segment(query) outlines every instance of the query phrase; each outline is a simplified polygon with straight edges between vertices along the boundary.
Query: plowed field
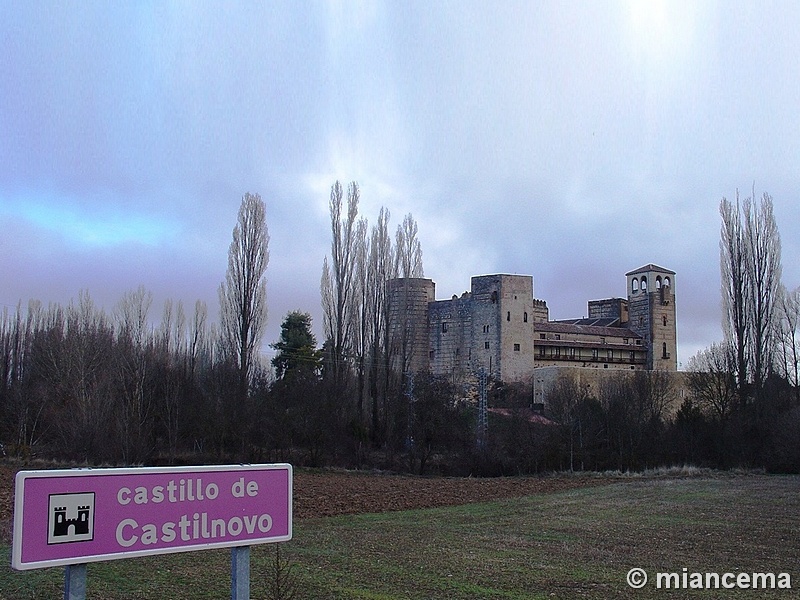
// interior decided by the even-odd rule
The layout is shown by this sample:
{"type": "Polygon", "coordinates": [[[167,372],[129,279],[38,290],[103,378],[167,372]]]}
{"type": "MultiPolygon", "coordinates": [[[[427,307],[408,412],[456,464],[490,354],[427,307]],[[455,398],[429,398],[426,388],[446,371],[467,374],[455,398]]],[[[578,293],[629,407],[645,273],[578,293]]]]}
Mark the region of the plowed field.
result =
{"type": "MultiPolygon", "coordinates": [[[[531,495],[610,483],[612,478],[585,476],[563,476],[503,478],[427,478],[393,475],[344,472],[340,471],[310,472],[295,471],[293,485],[294,517],[299,519],[348,514],[391,511],[464,504],[531,495]]],[[[9,540],[13,505],[14,476],[18,469],[8,466],[0,466],[0,538],[9,540]]]]}

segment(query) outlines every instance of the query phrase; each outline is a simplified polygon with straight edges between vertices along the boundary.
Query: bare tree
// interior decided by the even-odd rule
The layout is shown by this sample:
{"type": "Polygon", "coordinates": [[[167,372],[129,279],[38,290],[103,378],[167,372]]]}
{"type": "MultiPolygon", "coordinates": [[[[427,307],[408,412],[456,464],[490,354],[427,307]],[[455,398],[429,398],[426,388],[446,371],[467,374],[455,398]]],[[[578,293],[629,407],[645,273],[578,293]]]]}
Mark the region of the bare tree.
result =
{"type": "Polygon", "coordinates": [[[585,466],[584,457],[584,439],[583,404],[589,399],[589,389],[587,384],[580,384],[574,375],[561,374],[552,384],[547,394],[549,412],[560,425],[560,429],[567,442],[569,451],[569,470],[573,471],[575,467],[575,447],[577,442],[580,461],[580,470],[584,470],[585,466]]]}
{"type": "Polygon", "coordinates": [[[735,349],[737,382],[740,401],[744,402],[752,395],[759,398],[773,363],[776,317],[781,271],[781,241],[774,215],[772,199],[766,192],[758,203],[754,196],[741,201],[737,190],[735,203],[723,198],[720,204],[722,223],[720,244],[722,296],[724,312],[724,333],[735,349]]]}
{"type": "Polygon", "coordinates": [[[366,425],[364,404],[366,387],[369,334],[370,323],[372,319],[372,307],[368,299],[369,244],[370,240],[367,234],[367,220],[362,218],[357,223],[353,252],[354,268],[352,303],[354,323],[351,332],[350,348],[356,371],[357,422],[361,432],[366,425]]]}
{"type": "Polygon", "coordinates": [[[748,383],[748,339],[749,333],[747,313],[747,287],[748,283],[746,249],[741,213],[741,206],[737,189],[735,204],[723,198],[720,205],[720,212],[722,220],[720,247],[721,284],[723,311],[723,332],[735,350],[735,370],[738,388],[743,395],[748,383]]]}
{"type": "Polygon", "coordinates": [[[369,267],[367,274],[367,302],[370,306],[370,313],[372,317],[370,334],[370,395],[372,402],[372,429],[373,441],[377,441],[380,424],[380,397],[382,391],[383,401],[383,414],[387,412],[386,404],[390,378],[387,290],[387,283],[396,273],[394,265],[394,252],[388,226],[390,213],[388,209],[382,208],[379,214],[377,224],[372,229],[370,241],[369,267]],[[382,383],[382,390],[378,389],[382,383]]]}
{"type": "Polygon", "coordinates": [[[189,373],[193,378],[196,371],[198,363],[203,359],[204,355],[209,354],[207,362],[211,362],[212,358],[210,355],[212,349],[208,342],[207,318],[208,312],[207,305],[198,299],[195,304],[195,312],[192,320],[189,344],[188,349],[189,373]]]}
{"type": "Polygon", "coordinates": [[[118,372],[118,380],[121,392],[115,414],[123,458],[128,464],[142,460],[149,449],[146,447],[153,407],[153,397],[152,390],[148,388],[151,363],[149,354],[152,347],[152,336],[148,335],[148,317],[153,295],[141,285],[136,290],[126,293],[118,304],[116,314],[119,331],[117,342],[118,372]]]}
{"type": "Polygon", "coordinates": [[[736,396],[735,362],[736,358],[735,350],[730,343],[724,343],[714,344],[692,356],[689,360],[687,366],[687,379],[688,387],[700,406],[714,414],[720,421],[724,421],[730,416],[736,396]]]}
{"type": "Polygon", "coordinates": [[[778,356],[776,360],[776,365],[781,374],[792,387],[800,394],[800,286],[791,292],[782,287],[779,315],[780,313],[780,323],[778,333],[778,356]]]}
{"type": "Polygon", "coordinates": [[[269,259],[269,236],[265,218],[265,205],[259,194],[245,193],[238,214],[237,224],[234,228],[228,254],[228,265],[225,282],[219,286],[221,340],[223,350],[237,365],[240,401],[246,399],[249,381],[254,365],[254,355],[263,337],[267,321],[267,306],[265,274],[269,259]]]}
{"type": "Polygon", "coordinates": [[[393,301],[404,307],[400,321],[392,327],[391,338],[389,346],[390,360],[391,364],[402,373],[404,378],[410,375],[413,379],[412,365],[421,315],[408,309],[412,292],[410,279],[424,277],[421,244],[417,236],[418,230],[417,223],[409,213],[397,229],[395,239],[395,271],[394,276],[402,280],[395,292],[399,297],[393,301]]]}
{"type": "Polygon", "coordinates": [[[417,236],[418,232],[418,226],[410,212],[404,219],[402,224],[398,226],[396,234],[396,247],[395,256],[397,263],[396,272],[398,277],[411,278],[424,277],[424,270],[422,260],[422,253],[421,244],[417,236]]]}
{"type": "Polygon", "coordinates": [[[752,341],[751,356],[755,393],[760,395],[773,366],[777,312],[782,268],[781,263],[781,241],[774,215],[772,198],[766,192],[757,206],[754,201],[746,212],[745,232],[748,248],[748,268],[750,279],[748,298],[748,312],[753,320],[750,327],[752,341]]]}
{"type": "Polygon", "coordinates": [[[331,261],[324,259],[321,283],[321,294],[323,313],[323,324],[326,338],[330,353],[329,359],[334,386],[338,394],[342,392],[348,368],[346,362],[348,355],[353,349],[361,298],[357,287],[358,259],[367,229],[366,221],[358,218],[359,188],[356,182],[350,182],[347,192],[347,213],[343,216],[343,188],[337,180],[332,186],[329,205],[331,221],[331,261]]]}

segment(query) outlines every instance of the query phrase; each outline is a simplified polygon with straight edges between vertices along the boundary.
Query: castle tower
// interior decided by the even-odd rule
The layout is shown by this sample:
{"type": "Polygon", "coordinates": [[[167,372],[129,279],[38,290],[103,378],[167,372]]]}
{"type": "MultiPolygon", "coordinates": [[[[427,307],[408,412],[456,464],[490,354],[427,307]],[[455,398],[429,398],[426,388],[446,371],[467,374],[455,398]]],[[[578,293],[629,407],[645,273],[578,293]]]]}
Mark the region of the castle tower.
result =
{"type": "Polygon", "coordinates": [[[430,366],[428,330],[429,326],[428,305],[435,300],[435,284],[432,280],[424,278],[397,278],[387,281],[388,322],[393,368],[402,373],[428,372],[430,366]]]}
{"type": "Polygon", "coordinates": [[[653,264],[648,264],[626,274],[627,280],[629,318],[628,327],[643,337],[643,343],[647,345],[648,355],[646,368],[650,370],[658,369],[672,371],[677,371],[677,344],[675,290],[676,281],[675,272],[653,264]]]}
{"type": "Polygon", "coordinates": [[[475,371],[483,369],[485,373],[505,381],[521,380],[532,372],[534,363],[534,313],[533,282],[531,276],[500,274],[474,277],[471,281],[472,313],[472,366],[475,371]]]}

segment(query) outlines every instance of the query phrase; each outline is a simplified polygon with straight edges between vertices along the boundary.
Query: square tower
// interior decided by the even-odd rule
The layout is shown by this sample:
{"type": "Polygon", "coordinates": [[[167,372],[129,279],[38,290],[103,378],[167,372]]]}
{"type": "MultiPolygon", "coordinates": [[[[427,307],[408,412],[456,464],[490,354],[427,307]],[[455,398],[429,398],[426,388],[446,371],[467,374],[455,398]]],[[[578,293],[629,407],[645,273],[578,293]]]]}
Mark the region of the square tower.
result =
{"type": "Polygon", "coordinates": [[[629,321],[628,328],[641,335],[648,350],[647,369],[651,370],[658,369],[672,371],[677,371],[677,335],[676,331],[675,272],[653,264],[648,264],[626,274],[627,280],[629,321]]]}
{"type": "Polygon", "coordinates": [[[505,381],[523,380],[532,373],[534,362],[534,318],[533,277],[528,275],[495,274],[473,277],[471,281],[472,315],[472,365],[474,370],[484,369],[485,373],[505,381]]]}

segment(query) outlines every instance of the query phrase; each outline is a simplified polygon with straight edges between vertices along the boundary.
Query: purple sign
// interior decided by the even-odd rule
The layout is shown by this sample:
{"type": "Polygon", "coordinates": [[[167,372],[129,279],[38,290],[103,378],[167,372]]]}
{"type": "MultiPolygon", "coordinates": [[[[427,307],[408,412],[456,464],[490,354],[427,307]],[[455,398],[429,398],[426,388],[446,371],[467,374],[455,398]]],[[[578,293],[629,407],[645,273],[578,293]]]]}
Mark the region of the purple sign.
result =
{"type": "Polygon", "coordinates": [[[12,568],[20,570],[221,547],[232,547],[291,540],[292,534],[292,466],[287,464],[153,468],[22,471],[16,476],[12,568]]]}

